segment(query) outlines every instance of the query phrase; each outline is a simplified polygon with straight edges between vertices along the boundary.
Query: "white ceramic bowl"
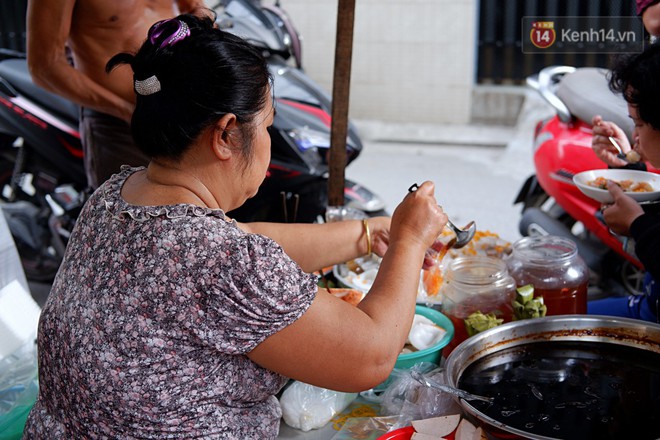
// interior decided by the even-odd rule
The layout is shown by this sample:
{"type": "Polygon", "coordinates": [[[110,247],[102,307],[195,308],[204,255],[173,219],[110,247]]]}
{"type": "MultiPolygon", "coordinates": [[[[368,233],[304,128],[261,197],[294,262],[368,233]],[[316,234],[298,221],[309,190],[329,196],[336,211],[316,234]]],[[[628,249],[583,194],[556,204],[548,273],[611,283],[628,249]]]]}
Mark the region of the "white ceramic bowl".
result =
{"type": "Polygon", "coordinates": [[[585,195],[601,203],[612,203],[613,199],[609,191],[601,189],[588,185],[588,182],[592,181],[599,177],[603,177],[607,179],[616,181],[631,180],[635,182],[648,182],[653,188],[653,192],[626,192],[626,194],[639,202],[650,201],[660,199],[660,175],[653,173],[635,170],[619,169],[598,169],[583,172],[576,174],[573,178],[574,183],[585,195]]]}

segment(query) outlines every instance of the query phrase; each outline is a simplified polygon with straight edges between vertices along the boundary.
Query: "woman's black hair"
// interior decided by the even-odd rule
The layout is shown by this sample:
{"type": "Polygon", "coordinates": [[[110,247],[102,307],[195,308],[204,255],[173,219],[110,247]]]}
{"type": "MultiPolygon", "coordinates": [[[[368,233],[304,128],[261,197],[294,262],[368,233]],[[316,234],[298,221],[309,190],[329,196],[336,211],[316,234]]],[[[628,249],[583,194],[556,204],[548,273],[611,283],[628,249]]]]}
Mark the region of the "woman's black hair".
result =
{"type": "Polygon", "coordinates": [[[653,44],[640,53],[624,55],[618,59],[611,73],[609,84],[611,91],[622,93],[626,101],[637,108],[641,120],[649,124],[656,130],[660,129],[660,44],[653,44]]]}
{"type": "Polygon", "coordinates": [[[150,84],[146,93],[136,85],[136,105],[131,122],[132,134],[139,149],[149,157],[178,159],[201,133],[228,113],[235,114],[243,137],[243,154],[246,159],[251,156],[252,123],[254,118],[265,106],[269,97],[268,90],[272,80],[266,61],[261,52],[239,37],[215,28],[212,19],[185,14],[170,20],[155,24],[149,31],[147,39],[135,55],[123,53],[114,56],[105,66],[108,72],[120,64],[130,64],[138,84],[150,84]],[[152,84],[159,82],[156,92],[152,84]]]}

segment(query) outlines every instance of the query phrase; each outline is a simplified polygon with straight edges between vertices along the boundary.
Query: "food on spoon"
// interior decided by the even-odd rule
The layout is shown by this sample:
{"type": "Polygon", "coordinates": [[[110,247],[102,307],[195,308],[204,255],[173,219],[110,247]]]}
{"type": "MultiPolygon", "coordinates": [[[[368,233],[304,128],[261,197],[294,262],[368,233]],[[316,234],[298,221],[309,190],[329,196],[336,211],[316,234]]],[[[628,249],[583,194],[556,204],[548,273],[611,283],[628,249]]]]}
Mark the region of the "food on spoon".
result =
{"type": "Polygon", "coordinates": [[[459,425],[461,418],[461,414],[454,414],[452,415],[442,416],[418,420],[413,420],[411,423],[416,432],[421,434],[433,436],[435,438],[440,438],[451,434],[459,425]]]}
{"type": "Polygon", "coordinates": [[[652,186],[647,182],[637,182],[631,179],[629,179],[618,181],[600,176],[588,182],[587,181],[587,185],[600,189],[607,190],[607,183],[609,179],[616,184],[625,192],[653,192],[654,190],[652,186]]]}
{"type": "Polygon", "coordinates": [[[473,336],[478,333],[495,327],[503,323],[503,319],[499,318],[498,319],[494,313],[483,314],[480,310],[469,315],[464,321],[466,329],[468,336],[473,336]]]}
{"type": "Polygon", "coordinates": [[[626,161],[630,163],[635,163],[640,162],[641,158],[640,154],[636,151],[634,150],[630,150],[625,154],[626,158],[626,161]]]}

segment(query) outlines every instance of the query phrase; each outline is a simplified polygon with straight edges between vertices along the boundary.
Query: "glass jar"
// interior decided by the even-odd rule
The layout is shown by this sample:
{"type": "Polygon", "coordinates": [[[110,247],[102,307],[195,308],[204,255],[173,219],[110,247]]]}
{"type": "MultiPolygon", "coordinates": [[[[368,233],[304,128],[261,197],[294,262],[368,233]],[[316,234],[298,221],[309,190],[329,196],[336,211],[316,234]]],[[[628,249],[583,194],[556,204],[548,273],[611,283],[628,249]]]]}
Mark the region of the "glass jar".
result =
{"type": "Polygon", "coordinates": [[[512,253],[506,261],[510,273],[514,278],[518,287],[529,284],[533,284],[535,297],[542,296],[547,309],[547,315],[574,314],[587,314],[587,292],[589,277],[589,271],[587,265],[578,254],[576,244],[569,239],[556,236],[536,236],[522,238],[513,244],[512,253]]]}
{"type": "Polygon", "coordinates": [[[470,323],[466,323],[466,318],[478,311],[487,316],[490,324],[509,322],[512,320],[513,310],[512,302],[515,298],[516,287],[515,280],[509,275],[506,264],[503,260],[497,258],[484,256],[473,256],[454,259],[448,266],[445,275],[445,285],[443,289],[443,299],[442,312],[451,319],[455,330],[454,339],[443,349],[443,354],[446,358],[454,348],[474,333],[475,329],[470,323]]]}

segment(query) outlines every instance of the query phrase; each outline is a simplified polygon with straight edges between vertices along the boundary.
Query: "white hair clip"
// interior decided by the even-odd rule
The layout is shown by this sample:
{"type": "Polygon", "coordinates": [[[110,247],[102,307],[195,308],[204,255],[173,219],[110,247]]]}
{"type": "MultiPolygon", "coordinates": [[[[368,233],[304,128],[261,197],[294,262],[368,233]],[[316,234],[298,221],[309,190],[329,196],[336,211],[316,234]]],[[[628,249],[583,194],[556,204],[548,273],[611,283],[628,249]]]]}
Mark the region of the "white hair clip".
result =
{"type": "Polygon", "coordinates": [[[155,74],[143,80],[134,80],[134,86],[136,93],[145,96],[151,95],[160,91],[161,89],[161,85],[155,74]]]}

